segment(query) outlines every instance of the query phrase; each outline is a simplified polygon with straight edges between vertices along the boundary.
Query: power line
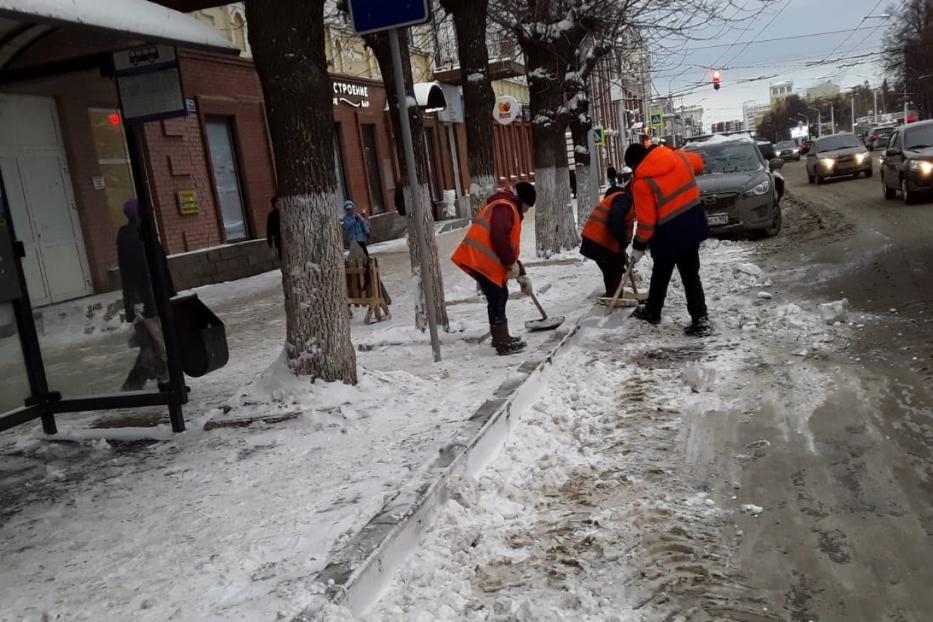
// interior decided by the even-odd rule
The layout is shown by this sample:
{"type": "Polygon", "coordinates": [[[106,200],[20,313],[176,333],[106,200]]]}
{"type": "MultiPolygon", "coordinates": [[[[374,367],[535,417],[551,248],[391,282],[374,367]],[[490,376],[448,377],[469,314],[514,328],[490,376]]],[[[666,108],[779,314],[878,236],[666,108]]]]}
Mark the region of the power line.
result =
{"type": "Polygon", "coordinates": [[[744,47],[725,63],[727,65],[733,61],[745,51],[756,38],[761,36],[771,25],[788,7],[791,4],[792,0],[786,0],[785,4],[751,40],[745,43],[744,47]]]}

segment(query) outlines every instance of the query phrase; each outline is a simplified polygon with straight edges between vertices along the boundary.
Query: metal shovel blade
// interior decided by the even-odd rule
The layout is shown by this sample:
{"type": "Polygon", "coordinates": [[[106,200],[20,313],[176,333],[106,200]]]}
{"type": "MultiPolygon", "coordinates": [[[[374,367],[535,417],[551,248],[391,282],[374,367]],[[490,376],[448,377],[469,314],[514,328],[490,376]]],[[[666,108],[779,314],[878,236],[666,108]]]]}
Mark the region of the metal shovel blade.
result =
{"type": "Polygon", "coordinates": [[[562,316],[556,316],[554,317],[550,317],[533,320],[529,320],[525,322],[525,328],[530,331],[541,331],[557,329],[566,319],[562,316]]]}

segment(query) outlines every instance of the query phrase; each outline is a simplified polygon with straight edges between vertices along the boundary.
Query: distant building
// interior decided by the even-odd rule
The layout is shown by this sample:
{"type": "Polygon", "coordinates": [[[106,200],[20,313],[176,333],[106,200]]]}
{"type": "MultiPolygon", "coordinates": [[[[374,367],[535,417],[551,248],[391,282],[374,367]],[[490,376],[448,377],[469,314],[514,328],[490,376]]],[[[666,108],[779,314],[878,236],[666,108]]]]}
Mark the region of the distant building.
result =
{"type": "Polygon", "coordinates": [[[832,99],[839,95],[841,91],[840,86],[830,81],[826,81],[806,89],[806,100],[827,99],[832,99]]]}
{"type": "Polygon", "coordinates": [[[733,120],[729,121],[725,121],[714,123],[711,128],[713,133],[718,133],[739,132],[744,130],[744,125],[742,120],[733,120]]]}
{"type": "Polygon", "coordinates": [[[794,93],[793,92],[793,81],[788,80],[776,83],[770,84],[770,98],[772,105],[777,100],[783,99],[794,93]]]}
{"type": "Polygon", "coordinates": [[[771,104],[759,104],[752,99],[743,103],[743,120],[745,129],[751,131],[755,130],[763,117],[771,111],[771,104]]]}
{"type": "Polygon", "coordinates": [[[703,134],[703,108],[699,106],[695,106],[687,108],[683,108],[680,113],[683,120],[684,128],[684,136],[689,137],[703,134]]]}

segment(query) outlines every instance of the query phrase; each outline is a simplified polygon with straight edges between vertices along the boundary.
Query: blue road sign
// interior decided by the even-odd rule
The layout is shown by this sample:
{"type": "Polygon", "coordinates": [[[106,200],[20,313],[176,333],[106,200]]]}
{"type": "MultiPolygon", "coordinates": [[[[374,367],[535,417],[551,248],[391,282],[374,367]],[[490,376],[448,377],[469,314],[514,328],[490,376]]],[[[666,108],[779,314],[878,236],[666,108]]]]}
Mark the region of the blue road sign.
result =
{"type": "Polygon", "coordinates": [[[348,0],[352,26],[355,32],[360,35],[425,23],[429,18],[429,0],[348,0]]]}

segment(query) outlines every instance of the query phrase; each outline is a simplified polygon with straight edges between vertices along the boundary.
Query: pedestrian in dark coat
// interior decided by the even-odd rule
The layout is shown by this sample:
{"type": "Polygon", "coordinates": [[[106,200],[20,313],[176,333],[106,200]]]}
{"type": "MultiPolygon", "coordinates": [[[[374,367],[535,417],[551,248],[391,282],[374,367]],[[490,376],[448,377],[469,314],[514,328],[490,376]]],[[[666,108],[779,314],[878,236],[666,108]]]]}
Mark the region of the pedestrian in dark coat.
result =
{"type": "MultiPolygon", "coordinates": [[[[148,380],[168,381],[165,350],[145,248],[139,229],[139,205],[137,199],[131,198],[125,202],[123,210],[128,222],[118,231],[117,240],[118,262],[122,287],[126,321],[133,324],[133,333],[129,341],[131,347],[138,347],[139,351],[136,360],[123,385],[122,391],[141,390],[148,380]]],[[[156,240],[160,268],[168,281],[169,296],[175,295],[164,251],[156,240]]]]}
{"type": "Polygon", "coordinates": [[[276,203],[277,197],[273,197],[271,201],[272,209],[267,216],[266,229],[267,245],[276,252],[280,262],[282,256],[280,218],[280,213],[276,203]]]}
{"type": "Polygon", "coordinates": [[[595,207],[581,234],[582,241],[580,251],[583,256],[594,261],[601,270],[604,281],[606,297],[612,297],[625,273],[628,259],[625,251],[632,240],[635,216],[635,212],[631,195],[625,187],[611,186],[607,190],[602,201],[595,207]]]}

